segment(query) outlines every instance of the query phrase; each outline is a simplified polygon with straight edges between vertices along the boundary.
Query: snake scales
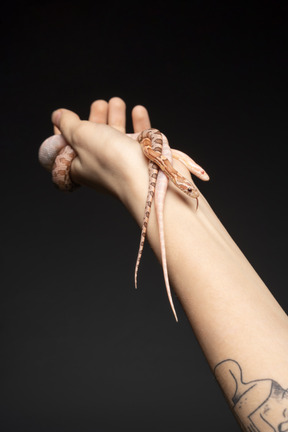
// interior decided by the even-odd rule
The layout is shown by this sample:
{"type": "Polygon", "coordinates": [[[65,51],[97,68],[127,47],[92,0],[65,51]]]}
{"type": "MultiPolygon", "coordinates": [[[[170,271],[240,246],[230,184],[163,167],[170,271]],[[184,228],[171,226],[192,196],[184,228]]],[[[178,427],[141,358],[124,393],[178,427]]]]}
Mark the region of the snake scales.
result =
{"type": "MultiPolygon", "coordinates": [[[[178,171],[173,168],[173,158],[178,159],[192,173],[203,180],[208,180],[209,176],[198,164],[187,155],[179,150],[171,149],[166,136],[156,129],[148,129],[136,134],[130,134],[130,136],[137,140],[141,146],[143,152],[149,161],[148,163],[149,181],[148,190],[145,207],[139,249],[135,269],[135,287],[137,287],[137,275],[146,236],[148,223],[152,204],[155,194],[155,207],[159,232],[159,236],[161,252],[162,265],[166,289],[170,304],[176,321],[178,320],[172,298],[168,275],[166,253],[164,230],[164,205],[166,192],[168,185],[169,179],[183,192],[197,201],[196,210],[198,207],[198,202],[199,192],[193,183],[181,175],[178,171]]],[[[39,160],[43,167],[52,172],[52,181],[62,190],[70,191],[77,187],[70,178],[70,169],[73,159],[77,156],[74,150],[64,139],[61,135],[54,135],[43,142],[39,150],[39,160]]]]}

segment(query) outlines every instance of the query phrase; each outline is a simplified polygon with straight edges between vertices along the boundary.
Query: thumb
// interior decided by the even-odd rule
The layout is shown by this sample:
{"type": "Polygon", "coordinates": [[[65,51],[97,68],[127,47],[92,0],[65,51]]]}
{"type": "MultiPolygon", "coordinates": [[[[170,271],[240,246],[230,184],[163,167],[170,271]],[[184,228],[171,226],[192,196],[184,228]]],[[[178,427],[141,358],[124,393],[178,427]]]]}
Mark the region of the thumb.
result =
{"type": "Polygon", "coordinates": [[[75,132],[80,125],[81,121],[78,115],[72,111],[65,109],[61,108],[53,112],[51,117],[53,125],[58,128],[60,132],[68,143],[74,147],[77,143],[74,138],[75,136],[75,132]]]}

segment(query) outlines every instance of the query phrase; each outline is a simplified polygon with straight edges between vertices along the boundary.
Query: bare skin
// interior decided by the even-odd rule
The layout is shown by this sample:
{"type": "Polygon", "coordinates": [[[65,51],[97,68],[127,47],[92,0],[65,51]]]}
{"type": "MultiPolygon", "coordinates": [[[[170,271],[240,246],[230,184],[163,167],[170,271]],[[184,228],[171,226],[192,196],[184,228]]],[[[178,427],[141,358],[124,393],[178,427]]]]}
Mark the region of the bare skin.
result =
{"type": "MultiPolygon", "coordinates": [[[[288,383],[287,359],[288,355],[288,320],[287,316],[223,226],[201,193],[199,197],[199,209],[195,212],[195,201],[181,194],[171,182],[167,191],[165,209],[167,263],[171,283],[182,305],[212,370],[217,371],[217,378],[243,430],[248,431],[286,431],[287,405],[282,406],[288,383]],[[249,389],[248,397],[242,405],[242,393],[236,396],[235,381],[231,367],[237,362],[245,377],[238,380],[244,389],[249,389]],[[265,383],[265,391],[261,390],[265,383]]],[[[89,121],[83,121],[73,112],[61,108],[52,114],[52,122],[78,154],[72,163],[72,178],[75,182],[111,193],[123,203],[141,227],[143,218],[143,207],[146,198],[148,178],[147,161],[137,143],[125,134],[125,104],[120,98],[113,98],[108,102],[98,100],[92,104],[89,121]]],[[[148,112],[143,106],[136,106],[131,113],[135,133],[151,127],[148,112]]],[[[153,207],[146,236],[157,257],[161,258],[155,213],[153,207]]],[[[185,176],[190,175],[180,162],[175,161],[175,168],[185,176]]],[[[181,143],[174,146],[181,149],[181,143]]]]}
{"type": "MultiPolygon", "coordinates": [[[[176,159],[180,160],[189,171],[203,180],[209,180],[207,173],[187,155],[177,150],[170,148],[167,138],[158,130],[151,128],[138,133],[128,135],[138,141],[141,146],[143,153],[149,161],[148,168],[149,178],[149,182],[142,227],[140,244],[135,269],[135,286],[137,289],[137,275],[145,240],[153,200],[155,203],[156,215],[157,217],[162,260],[162,265],[166,289],[170,304],[176,320],[178,320],[171,293],[166,260],[166,254],[164,228],[164,209],[165,197],[168,185],[169,179],[184,193],[197,200],[196,210],[198,207],[198,199],[199,193],[194,184],[173,168],[173,155],[176,159]]],[[[77,155],[74,150],[65,139],[62,134],[54,134],[53,136],[46,139],[40,147],[38,155],[39,161],[43,167],[52,173],[52,180],[59,189],[65,191],[71,191],[78,187],[72,180],[70,174],[71,166],[72,162],[77,155]]]]}

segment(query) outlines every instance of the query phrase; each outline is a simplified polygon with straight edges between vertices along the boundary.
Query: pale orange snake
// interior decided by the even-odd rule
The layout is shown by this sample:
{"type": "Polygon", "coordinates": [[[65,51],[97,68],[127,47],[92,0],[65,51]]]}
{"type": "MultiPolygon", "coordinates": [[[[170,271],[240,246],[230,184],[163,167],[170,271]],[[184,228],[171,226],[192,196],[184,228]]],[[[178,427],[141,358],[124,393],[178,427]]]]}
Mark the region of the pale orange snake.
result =
{"type": "MultiPolygon", "coordinates": [[[[198,207],[198,202],[199,192],[193,183],[184,177],[177,171],[173,167],[173,158],[178,159],[192,173],[203,180],[209,180],[208,174],[193,160],[188,156],[180,151],[170,148],[167,138],[159,131],[155,129],[148,129],[136,134],[127,134],[132,138],[137,139],[141,146],[144,155],[148,158],[149,184],[144,213],[144,218],[142,227],[140,244],[135,269],[135,287],[137,287],[137,277],[138,269],[144,245],[151,208],[155,192],[155,207],[158,225],[163,272],[168,298],[176,320],[178,320],[172,298],[168,275],[166,253],[163,218],[165,197],[169,179],[183,192],[196,200],[196,210],[198,207]]],[[[76,153],[61,135],[54,135],[42,143],[39,150],[39,161],[45,168],[52,172],[52,181],[62,190],[73,190],[76,186],[71,179],[69,174],[72,161],[76,157],[76,153]]]]}

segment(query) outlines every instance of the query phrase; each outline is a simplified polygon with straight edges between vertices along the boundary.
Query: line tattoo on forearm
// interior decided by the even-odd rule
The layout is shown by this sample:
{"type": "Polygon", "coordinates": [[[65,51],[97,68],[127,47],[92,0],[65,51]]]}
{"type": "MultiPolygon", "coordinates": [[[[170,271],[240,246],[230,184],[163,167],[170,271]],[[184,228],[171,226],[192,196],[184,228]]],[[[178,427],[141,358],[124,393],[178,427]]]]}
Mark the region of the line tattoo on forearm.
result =
{"type": "Polygon", "coordinates": [[[214,370],[215,376],[224,391],[229,402],[244,431],[251,432],[288,432],[288,389],[284,389],[280,384],[272,379],[257,379],[246,383],[243,378],[242,369],[237,361],[230,359],[226,359],[216,365],[214,370]]]}

